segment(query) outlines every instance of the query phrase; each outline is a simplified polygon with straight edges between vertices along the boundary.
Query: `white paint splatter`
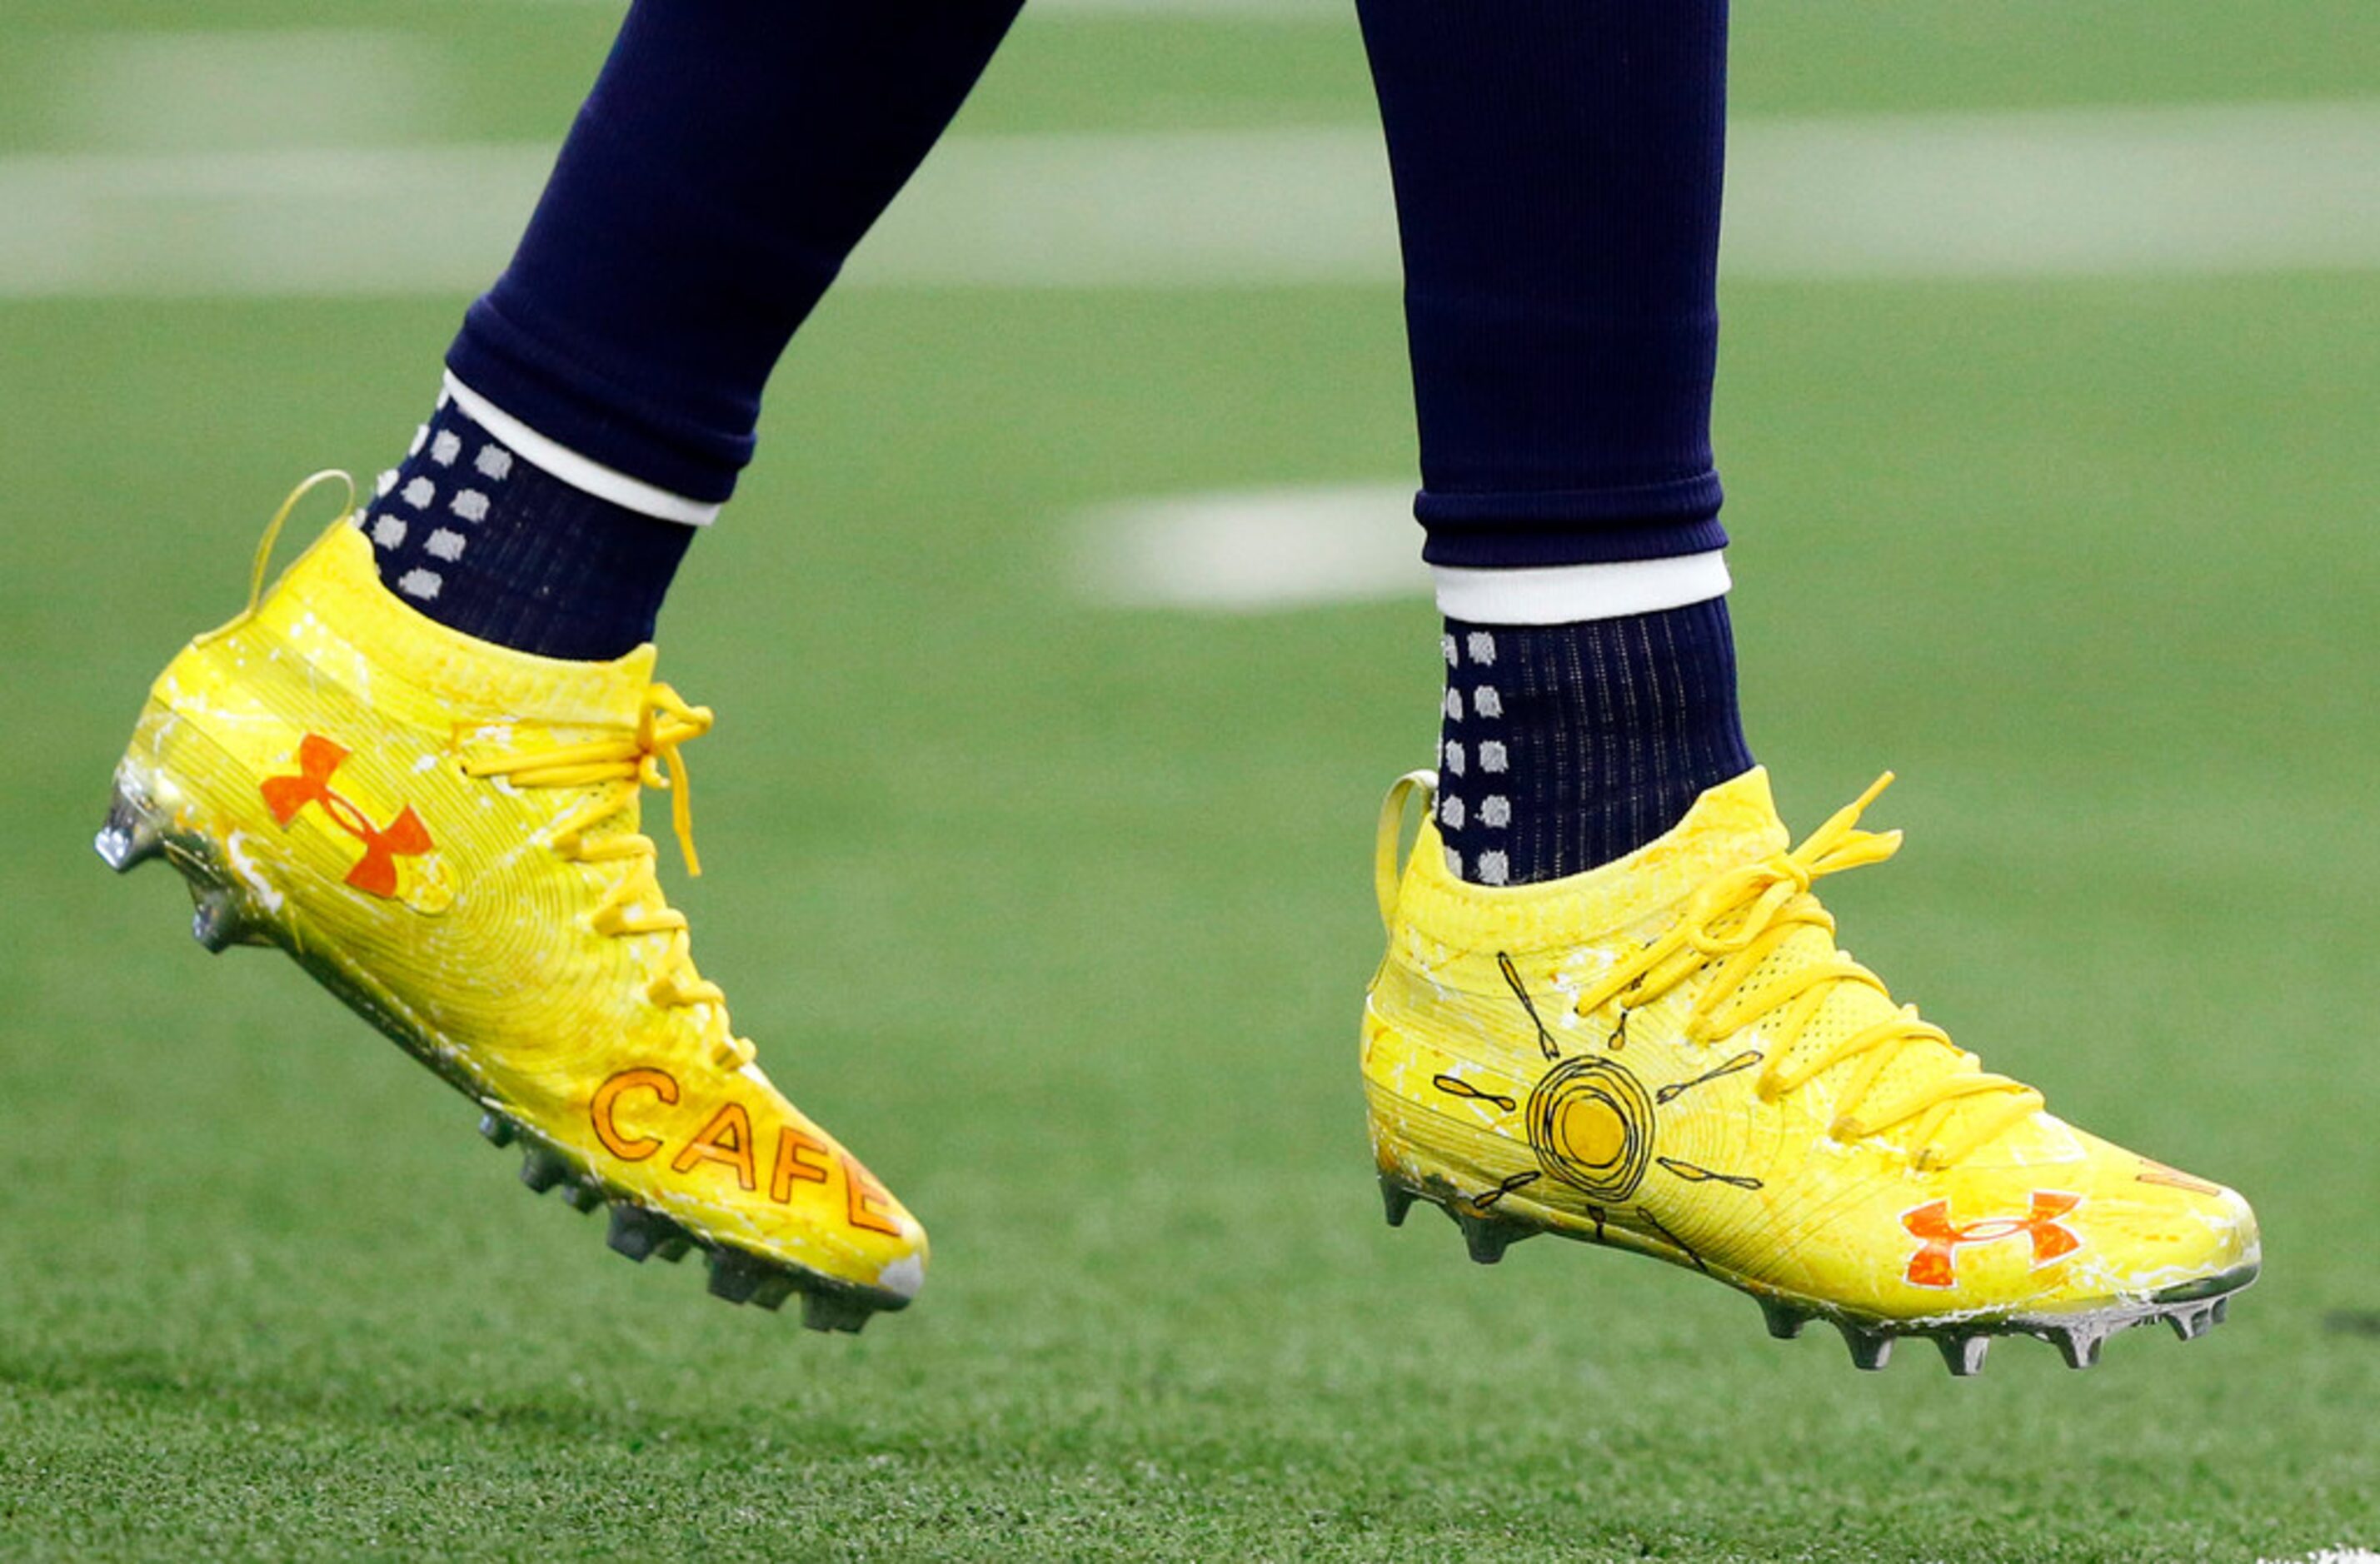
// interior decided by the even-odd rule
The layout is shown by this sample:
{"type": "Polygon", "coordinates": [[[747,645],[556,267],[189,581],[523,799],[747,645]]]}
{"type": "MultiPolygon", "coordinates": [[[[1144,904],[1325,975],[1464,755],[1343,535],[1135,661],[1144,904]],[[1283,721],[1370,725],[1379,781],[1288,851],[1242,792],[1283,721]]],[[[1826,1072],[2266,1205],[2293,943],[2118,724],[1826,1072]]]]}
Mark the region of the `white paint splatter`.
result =
{"type": "Polygon", "coordinates": [[[282,910],[284,900],[282,893],[266,879],[261,870],[247,854],[245,833],[234,830],[225,842],[226,855],[235,872],[254,893],[266,911],[277,914],[282,910]]]}

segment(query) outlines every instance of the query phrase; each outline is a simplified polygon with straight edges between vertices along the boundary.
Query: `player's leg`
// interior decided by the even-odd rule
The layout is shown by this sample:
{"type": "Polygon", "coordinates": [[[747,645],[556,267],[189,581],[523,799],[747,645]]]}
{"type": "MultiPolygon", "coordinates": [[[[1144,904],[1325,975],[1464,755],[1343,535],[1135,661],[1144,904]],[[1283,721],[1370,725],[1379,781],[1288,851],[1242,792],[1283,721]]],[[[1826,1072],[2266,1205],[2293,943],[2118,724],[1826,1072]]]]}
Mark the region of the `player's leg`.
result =
{"type": "Polygon", "coordinates": [[[2156,1316],[2195,1335],[2256,1272],[2256,1224],[2240,1197],[2096,1140],[2048,1116],[2034,1090],[1987,1073],[1837,949],[1814,879],[1888,857],[1899,839],[1855,829],[1864,798],[1792,849],[1741,736],[1710,439],[1727,22],[1725,0],[1509,0],[1492,6],[1430,0],[1358,0],[1390,142],[1403,242],[1424,486],[1417,506],[1439,589],[1445,679],[1437,771],[1400,782],[1381,824],[1379,894],[1391,941],[1364,1019],[1365,1073],[1377,1156],[1392,1221],[1420,1195],[1451,1212],[1480,1261],[1540,1231],[1631,1248],[1702,1270],[1756,1294],[1782,1335],[1818,1315],[1841,1326],[1863,1366],[1879,1366],[1894,1335],[1933,1335],[1956,1372],[1973,1372],[1992,1334],[2047,1335],[2084,1364],[2107,1330],[2156,1316]],[[1398,818],[1409,793],[1431,801],[1411,862],[1396,869],[1398,818]]]}
{"type": "Polygon", "coordinates": [[[432,418],[348,525],[334,526],[249,612],[185,649],[158,680],[123,765],[99,851],[119,870],[163,855],[191,882],[202,944],[278,943],[368,1018],[484,1107],[483,1132],[524,1149],[523,1179],[585,1209],[609,1205],[612,1244],[635,1259],[707,1250],[712,1291],[773,1307],[801,1291],[807,1324],[855,1330],[873,1309],[902,1307],[923,1283],[924,1231],[865,1169],[771,1085],[690,957],[685,924],[656,883],[654,843],[638,830],[641,788],[667,786],[676,831],[693,868],[683,746],[711,721],[652,677],[654,616],[686,543],[735,489],[771,368],[849,252],[953,115],[1013,18],[1017,1],[638,0],[508,272],[468,313],[432,418]]]}
{"type": "Polygon", "coordinates": [[[631,9],[509,268],[470,311],[447,357],[447,388],[403,464],[379,479],[369,523],[384,581],[429,617],[504,645],[562,657],[613,657],[647,639],[679,553],[729,497],[751,455],[762,393],[774,364],[857,242],[938,139],[1002,38],[1021,0],[902,0],[876,6],[823,0],[642,0],[631,9]],[[468,457],[493,449],[513,473],[503,484],[478,482],[468,457]]]}

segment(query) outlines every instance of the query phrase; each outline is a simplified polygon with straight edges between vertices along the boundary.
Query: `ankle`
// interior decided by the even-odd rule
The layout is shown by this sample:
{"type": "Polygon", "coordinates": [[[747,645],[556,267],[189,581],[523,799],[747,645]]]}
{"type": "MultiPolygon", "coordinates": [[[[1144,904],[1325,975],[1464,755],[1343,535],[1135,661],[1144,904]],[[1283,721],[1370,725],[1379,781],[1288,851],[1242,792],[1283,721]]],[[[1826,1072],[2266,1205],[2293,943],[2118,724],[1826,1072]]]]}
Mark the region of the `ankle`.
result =
{"type": "Polygon", "coordinates": [[[1526,883],[1568,877],[1626,855],[1673,828],[1705,790],[1742,774],[1753,765],[1738,715],[1732,641],[1724,598],[1677,608],[1562,624],[1487,625],[1448,619],[1441,643],[1448,669],[1441,721],[1439,824],[1454,873],[1479,884],[1526,883]]]}
{"type": "Polygon", "coordinates": [[[443,395],[399,467],[382,475],[360,525],[374,547],[381,579],[406,604],[450,628],[516,649],[565,660],[610,661],[650,639],[669,585],[695,532],[691,526],[649,515],[557,477],[491,430],[451,395],[443,395]]]}

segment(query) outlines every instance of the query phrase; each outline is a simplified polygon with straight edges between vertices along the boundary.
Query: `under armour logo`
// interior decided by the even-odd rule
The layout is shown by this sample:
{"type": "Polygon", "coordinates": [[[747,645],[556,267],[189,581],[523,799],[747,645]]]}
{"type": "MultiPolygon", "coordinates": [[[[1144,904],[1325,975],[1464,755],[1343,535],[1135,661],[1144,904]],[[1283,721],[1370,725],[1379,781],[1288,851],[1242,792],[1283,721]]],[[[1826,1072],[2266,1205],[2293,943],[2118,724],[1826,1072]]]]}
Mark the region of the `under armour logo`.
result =
{"type": "Polygon", "coordinates": [[[310,734],[302,740],[298,756],[299,774],[263,779],[260,790],[275,820],[285,829],[308,804],[317,804],[334,825],[363,843],[366,851],[346,877],[346,884],[378,897],[395,898],[397,889],[396,858],[424,855],[435,846],[429,830],[409,805],[385,828],[376,827],[363,810],[332,788],[330,782],[350,752],[329,739],[310,734]]]}
{"type": "Polygon", "coordinates": [[[2030,1216],[1988,1218],[1959,1227],[1949,1220],[1947,1199],[1933,1201],[1906,1212],[1901,1218],[1905,1230],[1924,1244],[1908,1264],[1905,1279],[1913,1286],[1939,1289],[1954,1286],[1956,1250],[1964,1245],[1985,1243],[2023,1235],[2031,1239],[2034,1268],[2082,1248],[2082,1240],[2058,1220],[2082,1204],[2081,1195],[2051,1191],[2035,1191],[2030,1216]]]}

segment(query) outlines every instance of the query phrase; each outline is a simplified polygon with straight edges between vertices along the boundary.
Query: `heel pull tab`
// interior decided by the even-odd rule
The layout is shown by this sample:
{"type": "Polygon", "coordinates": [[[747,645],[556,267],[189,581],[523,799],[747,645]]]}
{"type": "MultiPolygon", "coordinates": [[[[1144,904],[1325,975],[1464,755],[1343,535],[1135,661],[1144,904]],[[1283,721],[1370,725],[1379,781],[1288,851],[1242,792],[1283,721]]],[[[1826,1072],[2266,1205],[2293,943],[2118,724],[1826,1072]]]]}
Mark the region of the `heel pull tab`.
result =
{"type": "Polygon", "coordinates": [[[1402,867],[1402,844],[1408,801],[1419,794],[1425,813],[1435,806],[1439,780],[1435,770],[1419,770],[1399,778],[1388,791],[1380,811],[1376,843],[1376,890],[1384,927],[1391,930],[1402,867]]]}
{"type": "Polygon", "coordinates": [[[194,638],[193,645],[203,645],[225,635],[253,619],[261,602],[273,554],[282,530],[298,504],[317,488],[334,481],[346,487],[346,498],[336,520],[343,523],[353,514],[358,493],[353,477],[341,469],[326,469],[310,475],[292,491],[266,526],[252,561],[248,600],[240,613],[225,624],[194,638]]]}

